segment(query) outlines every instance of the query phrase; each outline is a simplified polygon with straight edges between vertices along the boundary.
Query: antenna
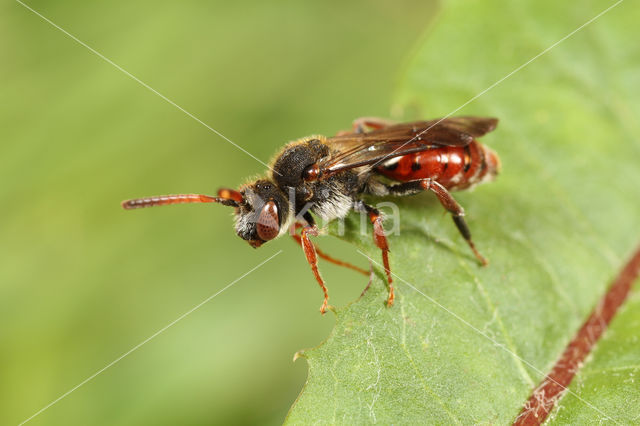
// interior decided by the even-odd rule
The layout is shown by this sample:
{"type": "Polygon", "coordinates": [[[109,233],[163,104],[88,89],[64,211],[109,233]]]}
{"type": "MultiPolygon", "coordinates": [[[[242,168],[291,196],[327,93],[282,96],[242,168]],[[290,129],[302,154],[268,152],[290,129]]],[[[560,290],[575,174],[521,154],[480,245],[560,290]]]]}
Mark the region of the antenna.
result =
{"type": "Polygon", "coordinates": [[[226,198],[216,197],[200,194],[178,194],[174,195],[157,196],[126,200],[121,203],[122,207],[127,210],[148,207],[174,204],[197,203],[220,203],[224,205],[236,207],[239,205],[235,200],[226,198]]]}

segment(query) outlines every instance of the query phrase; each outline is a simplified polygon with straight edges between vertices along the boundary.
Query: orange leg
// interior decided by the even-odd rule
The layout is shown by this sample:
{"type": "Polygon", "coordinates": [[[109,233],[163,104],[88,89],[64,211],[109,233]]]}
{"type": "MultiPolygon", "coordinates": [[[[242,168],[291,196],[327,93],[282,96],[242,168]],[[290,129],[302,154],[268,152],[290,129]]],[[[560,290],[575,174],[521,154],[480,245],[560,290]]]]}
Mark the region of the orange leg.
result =
{"type": "Polygon", "coordinates": [[[437,197],[445,209],[451,213],[454,222],[462,236],[463,236],[474,254],[481,264],[483,266],[489,265],[487,259],[480,254],[472,240],[470,231],[466,222],[464,219],[464,210],[447,189],[437,182],[431,179],[426,179],[419,182],[423,189],[433,192],[437,197]]]}
{"type": "Polygon", "coordinates": [[[337,133],[338,136],[353,133],[365,133],[366,130],[376,130],[384,128],[395,123],[393,121],[375,117],[361,117],[354,120],[352,124],[352,129],[349,131],[341,131],[337,133]]]}
{"type": "Polygon", "coordinates": [[[445,187],[431,178],[428,178],[387,186],[387,188],[392,195],[409,195],[418,193],[425,190],[433,192],[435,194],[442,205],[452,216],[454,222],[459,231],[482,266],[486,266],[488,262],[486,258],[482,256],[476,248],[471,236],[469,228],[464,218],[464,210],[445,187]]]}
{"type": "MultiPolygon", "coordinates": [[[[344,261],[334,258],[320,250],[317,245],[312,243],[314,246],[317,256],[331,263],[348,268],[365,275],[369,276],[370,272],[344,261]]],[[[302,237],[294,233],[293,232],[292,237],[302,248],[302,237]]],[[[294,225],[294,232],[298,229],[303,227],[305,225],[298,223],[294,225]]]]}
{"type": "Polygon", "coordinates": [[[314,226],[306,226],[302,228],[301,237],[301,245],[308,262],[318,283],[323,291],[324,295],[324,300],[319,312],[323,314],[326,312],[328,304],[328,291],[320,274],[317,267],[317,257],[315,248],[309,237],[310,236],[318,236],[318,229],[314,226]]]}
{"type": "Polygon", "coordinates": [[[374,241],[379,249],[382,251],[382,257],[389,288],[389,293],[387,303],[388,308],[393,305],[395,297],[392,277],[391,275],[388,256],[389,249],[387,239],[382,224],[382,217],[379,211],[372,207],[365,205],[366,210],[367,209],[370,221],[373,225],[374,241]]]}
{"type": "Polygon", "coordinates": [[[372,130],[376,130],[384,128],[394,124],[393,121],[376,117],[360,117],[353,121],[352,126],[353,132],[358,133],[364,133],[367,128],[372,130]]]}
{"type": "Polygon", "coordinates": [[[364,295],[367,291],[369,289],[374,277],[374,273],[373,266],[372,262],[370,260],[370,264],[369,279],[367,285],[364,289],[361,294],[361,296],[365,296],[364,295]]]}

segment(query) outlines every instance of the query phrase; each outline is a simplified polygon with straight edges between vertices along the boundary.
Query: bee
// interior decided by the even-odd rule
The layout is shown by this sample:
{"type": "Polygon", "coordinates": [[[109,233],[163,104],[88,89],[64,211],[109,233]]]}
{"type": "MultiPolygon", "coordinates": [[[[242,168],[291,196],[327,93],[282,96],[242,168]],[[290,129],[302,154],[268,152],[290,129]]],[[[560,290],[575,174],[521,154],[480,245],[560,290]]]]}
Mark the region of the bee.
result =
{"type": "Polygon", "coordinates": [[[451,215],[457,228],[480,263],[486,265],[487,261],[476,248],[464,218],[464,211],[449,191],[466,189],[493,179],[500,171],[500,160],[496,153],[475,139],[495,129],[498,120],[494,118],[466,117],[452,117],[442,119],[394,124],[386,120],[375,118],[361,118],[354,121],[351,131],[343,131],[332,137],[309,136],[287,144],[273,160],[267,176],[242,186],[237,190],[221,188],[215,196],[196,194],[170,195],[126,200],[121,205],[126,209],[184,203],[218,203],[235,208],[235,232],[255,248],[290,231],[303,250],[315,278],[324,293],[324,299],[320,310],[324,315],[328,306],[328,291],[317,265],[318,257],[367,274],[364,270],[326,255],[316,247],[310,238],[319,234],[314,215],[328,221],[344,218],[353,210],[366,214],[373,229],[373,239],[381,254],[388,286],[387,306],[393,305],[395,296],[388,253],[390,248],[383,227],[381,213],[362,199],[362,195],[383,196],[407,196],[426,191],[432,192],[451,215]]]}

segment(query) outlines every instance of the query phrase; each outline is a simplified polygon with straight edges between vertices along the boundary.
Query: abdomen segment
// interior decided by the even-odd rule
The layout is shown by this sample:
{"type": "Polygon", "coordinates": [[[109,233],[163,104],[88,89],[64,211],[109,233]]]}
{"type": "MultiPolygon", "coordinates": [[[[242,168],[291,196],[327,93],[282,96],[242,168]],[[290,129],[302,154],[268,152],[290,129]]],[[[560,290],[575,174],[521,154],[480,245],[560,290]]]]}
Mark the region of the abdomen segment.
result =
{"type": "Polygon", "coordinates": [[[431,178],[438,182],[447,189],[456,190],[461,190],[492,179],[500,171],[500,162],[496,153],[484,145],[474,140],[470,144],[463,147],[445,146],[436,146],[425,151],[400,157],[393,158],[376,167],[377,172],[391,179],[402,182],[431,178]]]}

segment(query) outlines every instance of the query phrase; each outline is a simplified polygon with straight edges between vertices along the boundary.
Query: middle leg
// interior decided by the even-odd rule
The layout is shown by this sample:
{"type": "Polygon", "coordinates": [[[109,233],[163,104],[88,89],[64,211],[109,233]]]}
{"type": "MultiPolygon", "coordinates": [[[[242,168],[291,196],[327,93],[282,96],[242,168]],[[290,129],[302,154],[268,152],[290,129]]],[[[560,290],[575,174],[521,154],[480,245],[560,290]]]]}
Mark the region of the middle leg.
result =
{"type": "MultiPolygon", "coordinates": [[[[351,269],[364,275],[369,275],[370,273],[362,268],[344,261],[337,259],[331,256],[320,250],[316,244],[312,242],[314,246],[317,256],[331,263],[351,269]]],[[[292,238],[303,248],[302,237],[296,233],[297,229],[304,228],[304,225],[300,223],[296,223],[293,227],[291,234],[292,238]]]]}
{"type": "Polygon", "coordinates": [[[382,216],[380,212],[373,207],[361,201],[356,204],[356,210],[362,211],[363,210],[367,213],[370,221],[373,227],[373,233],[374,241],[379,249],[382,251],[383,264],[387,278],[389,288],[389,292],[387,302],[388,307],[392,306],[394,302],[395,296],[392,276],[390,270],[388,254],[389,250],[388,242],[386,236],[382,223],[382,216]]]}

